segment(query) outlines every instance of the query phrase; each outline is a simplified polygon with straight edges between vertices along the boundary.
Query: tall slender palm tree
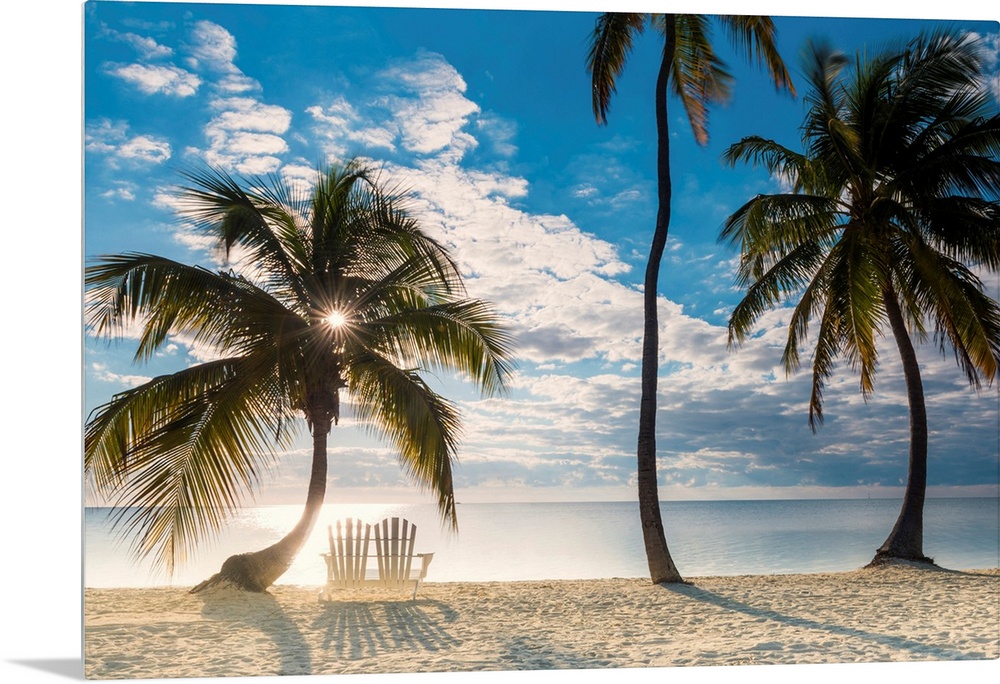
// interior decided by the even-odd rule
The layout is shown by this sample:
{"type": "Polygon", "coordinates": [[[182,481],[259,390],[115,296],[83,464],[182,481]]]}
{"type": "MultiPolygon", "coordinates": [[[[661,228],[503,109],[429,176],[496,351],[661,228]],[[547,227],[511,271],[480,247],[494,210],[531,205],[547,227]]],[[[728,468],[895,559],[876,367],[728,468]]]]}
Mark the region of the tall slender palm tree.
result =
{"type": "Polygon", "coordinates": [[[814,431],[823,418],[823,390],[837,357],[843,355],[860,374],[860,390],[866,398],[873,392],[879,341],[888,325],[902,362],[910,415],[909,471],[901,511],[891,533],[876,552],[873,564],[896,558],[923,561],[923,506],[927,477],[927,416],[919,366],[912,339],[923,340],[930,325],[943,353],[949,345],[972,386],[995,379],[1000,361],[1000,308],[985,292],[973,268],[996,272],[1000,263],[1000,117],[985,88],[980,45],[967,37],[937,31],[869,57],[858,55],[853,73],[844,70],[849,60],[824,45],[809,45],[805,65],[812,88],[803,131],[803,154],[766,139],[748,138],[728,148],[727,161],[759,164],[792,185],[791,192],[756,196],[725,222],[721,237],[742,249],[737,282],[748,291],[729,318],[730,345],[745,341],[759,315],[788,297],[800,298],[792,313],[782,360],[788,374],[796,369],[810,318],[820,320],[812,366],[809,422],[814,431]]]}
{"type": "Polygon", "coordinates": [[[434,491],[444,521],[456,525],[452,470],[460,419],[456,406],[434,392],[421,376],[422,371],[444,369],[467,375],[486,394],[504,390],[510,370],[511,340],[489,304],[466,297],[456,265],[442,246],[424,233],[406,210],[405,197],[383,186],[375,171],[353,161],[320,174],[311,193],[300,191],[276,177],[237,180],[213,168],[184,174],[190,184],[179,191],[184,215],[240,262],[239,270],[213,271],[146,254],[131,253],[100,257],[86,269],[88,327],[98,336],[117,337],[135,323],[142,327],[135,360],[146,360],[175,333],[213,349],[215,358],[122,392],[92,413],[85,430],[85,471],[94,490],[113,497],[119,530],[134,537],[133,552],[159,560],[171,572],[204,535],[217,532],[275,459],[275,447],[289,447],[303,416],[312,436],[312,468],[303,516],[288,535],[266,549],[227,558],[220,572],[193,590],[225,581],[247,590],[263,591],[285,572],[311,532],[326,494],[328,433],[341,416],[341,391],[347,393],[359,423],[393,443],[403,468],[419,485],[434,491]]]}
{"type": "MultiPolygon", "coordinates": [[[[661,262],[669,230],[671,193],[668,115],[667,111],[668,87],[679,97],[698,143],[707,144],[708,106],[729,98],[732,78],[713,48],[711,38],[712,18],[701,15],[687,15],[609,12],[602,14],[596,21],[587,58],[588,71],[592,74],[592,106],[598,124],[606,124],[611,99],[634,42],[648,21],[662,36],[664,43],[655,89],[657,148],[658,209],[644,281],[644,331],[642,353],[640,410],[637,446],[638,497],[645,549],[652,582],[657,583],[683,581],[666,546],[660,510],[656,474],[656,400],[658,365],[658,337],[657,288],[661,262]]],[[[737,48],[743,50],[749,59],[765,66],[778,87],[794,92],[789,75],[777,51],[773,21],[765,16],[716,16],[737,48]]]]}

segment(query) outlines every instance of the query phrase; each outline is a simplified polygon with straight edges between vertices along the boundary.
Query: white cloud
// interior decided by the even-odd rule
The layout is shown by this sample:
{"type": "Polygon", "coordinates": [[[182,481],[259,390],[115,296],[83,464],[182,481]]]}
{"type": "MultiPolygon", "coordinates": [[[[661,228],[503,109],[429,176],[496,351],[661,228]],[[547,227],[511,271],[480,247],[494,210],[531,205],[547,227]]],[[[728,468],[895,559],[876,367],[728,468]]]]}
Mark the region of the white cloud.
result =
{"type": "Polygon", "coordinates": [[[644,195],[639,189],[628,189],[620,192],[611,197],[608,202],[612,208],[620,209],[625,206],[634,204],[644,199],[644,195]]]}
{"type": "Polygon", "coordinates": [[[88,152],[105,155],[111,158],[113,166],[117,166],[122,161],[153,164],[158,164],[170,159],[172,152],[170,144],[167,140],[150,135],[131,135],[127,122],[121,121],[113,122],[107,119],[101,119],[87,125],[85,133],[85,148],[88,152]]]}
{"type": "Polygon", "coordinates": [[[993,97],[995,101],[1000,102],[1000,33],[994,33],[983,35],[972,31],[963,35],[967,42],[978,41],[982,60],[982,85],[993,97]]]}
{"type": "MultiPolygon", "coordinates": [[[[438,54],[421,52],[411,60],[397,60],[374,76],[370,89],[377,96],[363,101],[349,101],[342,93],[307,109],[314,122],[314,131],[328,157],[340,159],[369,151],[388,150],[395,153],[398,149],[419,155],[457,161],[479,144],[477,139],[465,129],[480,111],[480,107],[465,96],[466,83],[451,64],[438,54]]],[[[516,150],[509,141],[516,131],[512,123],[493,116],[484,121],[480,127],[493,137],[495,148],[503,154],[511,154],[516,150]]]]}
{"type": "Polygon", "coordinates": [[[340,94],[325,105],[314,105],[306,109],[314,121],[313,132],[321,141],[322,147],[328,158],[341,159],[366,151],[376,152],[383,149],[393,152],[397,150],[396,141],[400,134],[399,126],[393,121],[386,120],[373,123],[372,117],[361,115],[356,108],[340,94]]]}
{"type": "Polygon", "coordinates": [[[414,60],[399,61],[378,75],[383,81],[400,85],[407,95],[388,95],[382,102],[399,126],[404,149],[420,154],[440,153],[448,149],[453,159],[460,159],[465,151],[477,145],[475,138],[463,131],[471,116],[480,112],[479,106],[464,96],[467,86],[455,68],[439,55],[422,51],[414,60]]]}
{"type": "Polygon", "coordinates": [[[636,291],[610,278],[628,271],[628,265],[619,260],[614,246],[583,232],[565,216],[533,215],[509,205],[508,198],[525,196],[528,184],[522,179],[462,169],[450,161],[446,153],[444,161],[428,161],[410,169],[389,165],[390,174],[417,195],[416,209],[421,222],[449,246],[466,275],[471,294],[496,302],[517,327],[522,355],[535,363],[579,361],[583,359],[632,360],[637,359],[637,340],[641,334],[641,299],[636,291]]]}
{"type": "Polygon", "coordinates": [[[112,188],[101,193],[101,196],[107,199],[119,199],[129,201],[133,201],[136,196],[135,194],[137,187],[134,183],[123,181],[115,181],[112,188]]]}
{"type": "Polygon", "coordinates": [[[233,131],[240,130],[266,133],[283,134],[289,129],[292,115],[290,111],[278,105],[269,105],[253,98],[234,98],[218,98],[212,102],[212,107],[220,113],[214,117],[208,127],[209,131],[233,131]]]}
{"type": "Polygon", "coordinates": [[[151,136],[141,135],[132,138],[122,144],[118,150],[118,155],[125,159],[138,159],[143,161],[156,162],[166,161],[171,155],[171,146],[164,140],[155,138],[151,136]]]}
{"type": "Polygon", "coordinates": [[[182,228],[176,229],[174,233],[174,239],[189,250],[196,253],[208,255],[212,262],[217,266],[222,264],[224,260],[224,256],[221,251],[218,239],[204,234],[185,224],[182,228]]]}
{"type": "Polygon", "coordinates": [[[192,68],[202,70],[212,70],[227,73],[238,71],[234,64],[237,53],[237,47],[235,39],[225,28],[209,21],[198,21],[194,26],[191,33],[191,39],[189,64],[192,68]]]}
{"type": "Polygon", "coordinates": [[[196,93],[202,81],[197,75],[174,66],[163,66],[138,64],[116,65],[111,64],[106,67],[107,73],[128,82],[145,94],[162,94],[180,97],[190,97],[196,93]]]}
{"type": "Polygon", "coordinates": [[[277,170],[282,162],[279,156],[289,151],[287,143],[281,136],[287,132],[291,123],[291,112],[283,107],[264,103],[252,98],[240,97],[236,98],[220,98],[213,101],[212,105],[218,112],[205,127],[205,134],[210,146],[204,153],[205,160],[211,164],[246,174],[263,174],[277,170]]]}
{"type": "Polygon", "coordinates": [[[259,82],[240,73],[233,73],[225,76],[216,82],[214,85],[215,90],[225,96],[229,96],[244,95],[253,91],[257,91],[261,90],[261,86],[259,82]]]}
{"type": "Polygon", "coordinates": [[[173,50],[166,46],[159,44],[155,39],[130,32],[122,32],[103,26],[103,35],[111,39],[128,44],[137,52],[140,57],[147,60],[170,58],[173,54],[173,50]]]}
{"type": "Polygon", "coordinates": [[[151,377],[138,375],[124,375],[115,373],[107,369],[106,364],[96,363],[91,364],[91,373],[94,378],[99,381],[113,383],[122,386],[131,388],[139,386],[151,380],[151,377]]]}

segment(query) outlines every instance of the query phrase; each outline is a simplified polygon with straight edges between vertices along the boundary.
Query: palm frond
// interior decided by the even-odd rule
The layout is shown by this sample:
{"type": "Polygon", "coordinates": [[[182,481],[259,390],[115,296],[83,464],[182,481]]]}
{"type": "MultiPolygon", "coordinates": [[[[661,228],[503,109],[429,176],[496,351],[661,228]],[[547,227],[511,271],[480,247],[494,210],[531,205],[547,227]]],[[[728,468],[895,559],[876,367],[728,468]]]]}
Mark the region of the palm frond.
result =
{"type": "Polygon", "coordinates": [[[277,389],[273,375],[262,375],[254,360],[230,359],[202,364],[156,379],[119,395],[98,410],[88,423],[85,438],[85,471],[91,474],[95,488],[114,497],[114,521],[124,534],[134,537],[133,551],[140,557],[151,555],[171,573],[184,560],[197,542],[217,532],[247,494],[252,492],[274,457],[273,445],[289,446],[292,433],[283,428],[292,410],[277,389]]]}
{"type": "Polygon", "coordinates": [[[646,15],[639,13],[628,13],[608,12],[600,15],[597,20],[591,38],[587,58],[587,71],[592,75],[592,108],[598,123],[606,124],[612,96],[616,91],[616,83],[623,71],[627,58],[633,47],[633,42],[637,34],[642,33],[646,15]]]}
{"type": "Polygon", "coordinates": [[[888,264],[879,261],[879,253],[868,248],[863,231],[852,225],[848,225],[841,240],[834,246],[829,257],[834,263],[829,273],[830,303],[835,309],[843,327],[842,349],[853,369],[859,373],[861,393],[867,398],[873,392],[878,356],[876,339],[880,329],[880,321],[886,319],[883,304],[883,291],[888,264]]]}
{"type": "Polygon", "coordinates": [[[735,47],[744,52],[749,61],[765,68],[774,82],[776,89],[784,89],[794,96],[795,92],[791,77],[777,48],[776,39],[776,31],[773,20],[767,16],[737,15],[722,15],[717,18],[726,29],[735,47]]]}
{"type": "Polygon", "coordinates": [[[88,288],[87,323],[92,332],[100,336],[119,337],[130,323],[141,322],[143,329],[136,353],[136,360],[147,360],[166,340],[169,333],[190,333],[196,343],[206,344],[222,353],[243,353],[263,336],[271,336],[281,329],[287,333],[301,326],[302,320],[267,293],[235,274],[215,273],[196,266],[190,266],[157,256],[138,253],[101,256],[85,269],[85,283],[88,288]]]}
{"type": "Polygon", "coordinates": [[[723,161],[733,167],[740,163],[748,164],[754,167],[763,167],[774,177],[784,180],[797,190],[802,187],[803,181],[811,177],[812,169],[807,157],[773,141],[757,136],[749,136],[730,146],[722,155],[723,161]]]}
{"type": "Polygon", "coordinates": [[[814,242],[807,242],[797,246],[780,259],[765,272],[752,279],[748,277],[740,279],[748,283],[747,292],[731,314],[728,326],[728,345],[731,349],[740,346],[751,333],[753,325],[763,313],[777,306],[785,297],[798,292],[814,280],[817,270],[822,264],[823,250],[814,242]]]}
{"type": "Polygon", "coordinates": [[[714,50],[711,39],[711,25],[708,17],[701,15],[675,15],[675,42],[670,81],[674,92],[680,99],[697,142],[702,145],[708,144],[708,117],[709,105],[729,100],[734,79],[714,50]]]}
{"type": "Polygon", "coordinates": [[[743,287],[752,279],[761,277],[772,265],[803,244],[812,243],[826,247],[835,243],[842,229],[841,222],[842,218],[839,205],[827,198],[801,194],[776,194],[755,196],[725,220],[720,235],[720,240],[739,247],[742,255],[736,282],[743,287]]]}
{"type": "Polygon", "coordinates": [[[386,437],[398,451],[403,469],[423,488],[436,493],[441,518],[457,530],[452,463],[456,456],[460,427],[458,411],[453,404],[431,390],[416,372],[401,368],[390,359],[375,354],[357,355],[348,368],[348,387],[355,404],[358,419],[372,432],[386,437]]]}
{"type": "Polygon", "coordinates": [[[510,359],[513,347],[513,339],[500,323],[490,307],[479,300],[464,300],[404,311],[367,323],[366,331],[371,334],[370,344],[373,348],[389,352],[393,357],[408,360],[423,369],[437,369],[458,372],[469,377],[485,394],[492,395],[505,392],[512,369],[510,359]]]}
{"type": "Polygon", "coordinates": [[[980,197],[949,196],[944,198],[921,201],[919,207],[922,228],[930,242],[945,255],[965,263],[981,265],[993,271],[1000,270],[1000,241],[997,236],[997,228],[1000,224],[1000,202],[987,200],[980,197]]]}
{"type": "MultiPolygon", "coordinates": [[[[813,318],[823,319],[828,298],[827,284],[828,274],[825,261],[808,285],[803,289],[798,302],[792,312],[788,326],[788,333],[785,346],[782,353],[781,362],[787,378],[800,368],[799,350],[805,343],[808,333],[809,321],[813,318]]],[[[821,405],[817,404],[818,408],[821,416],[821,405]]],[[[811,423],[814,429],[816,423],[811,423]]]]}
{"type": "Polygon", "coordinates": [[[301,300],[306,298],[295,275],[308,271],[310,264],[306,262],[301,243],[301,217],[306,207],[277,205],[274,200],[293,196],[289,190],[280,188],[280,180],[273,178],[234,178],[220,168],[205,167],[182,171],[183,175],[192,185],[179,187],[175,193],[182,207],[180,214],[205,234],[217,238],[229,254],[237,245],[247,250],[249,262],[269,277],[272,285],[288,288],[301,300]]]}
{"type": "Polygon", "coordinates": [[[989,383],[996,377],[1000,363],[1000,306],[984,292],[982,282],[964,264],[941,253],[921,241],[911,240],[897,250],[896,256],[900,274],[907,291],[912,293],[916,305],[934,320],[941,353],[946,352],[946,341],[971,386],[979,388],[983,377],[989,383]]]}
{"type": "MultiPolygon", "coordinates": [[[[812,380],[809,407],[809,425],[813,432],[824,422],[823,403],[823,393],[827,379],[832,376],[835,365],[835,361],[840,352],[843,338],[843,325],[834,307],[826,306],[821,319],[812,364],[812,380]]],[[[786,361],[786,373],[788,368],[786,361]]]]}

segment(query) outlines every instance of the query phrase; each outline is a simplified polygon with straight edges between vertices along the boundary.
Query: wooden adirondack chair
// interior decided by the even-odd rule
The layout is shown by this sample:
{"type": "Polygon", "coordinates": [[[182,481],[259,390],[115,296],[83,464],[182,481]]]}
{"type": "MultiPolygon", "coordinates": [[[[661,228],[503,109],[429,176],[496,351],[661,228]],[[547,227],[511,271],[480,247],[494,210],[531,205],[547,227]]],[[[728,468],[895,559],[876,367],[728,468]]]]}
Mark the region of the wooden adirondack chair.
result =
{"type": "Polygon", "coordinates": [[[433,553],[414,554],[416,527],[405,519],[394,517],[385,519],[374,526],[350,519],[336,522],[336,535],[332,526],[328,527],[330,553],[321,555],[326,559],[328,571],[327,581],[323,594],[324,600],[330,600],[334,589],[354,589],[366,587],[378,587],[386,589],[408,589],[412,584],[414,600],[420,585],[426,576],[428,567],[433,557],[433,553]],[[368,568],[368,558],[377,558],[377,568],[368,568]],[[369,554],[372,538],[374,529],[374,552],[369,554]],[[419,567],[413,563],[414,558],[419,559],[419,567]]]}
{"type": "Polygon", "coordinates": [[[324,591],[324,598],[329,600],[333,589],[354,589],[362,587],[366,581],[369,544],[371,525],[349,518],[344,521],[336,521],[336,535],[332,525],[328,527],[328,534],[330,553],[321,555],[326,559],[328,571],[327,582],[324,591]]]}

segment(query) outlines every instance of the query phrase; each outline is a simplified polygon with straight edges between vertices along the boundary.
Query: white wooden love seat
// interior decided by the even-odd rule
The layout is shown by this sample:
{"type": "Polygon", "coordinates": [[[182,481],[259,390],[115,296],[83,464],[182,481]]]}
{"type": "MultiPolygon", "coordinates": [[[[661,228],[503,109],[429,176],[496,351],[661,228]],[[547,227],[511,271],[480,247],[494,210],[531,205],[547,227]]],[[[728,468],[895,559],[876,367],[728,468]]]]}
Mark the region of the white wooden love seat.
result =
{"type": "Polygon", "coordinates": [[[416,531],[416,526],[405,519],[395,517],[385,519],[373,526],[350,518],[328,526],[330,552],[321,554],[327,563],[327,580],[322,596],[323,600],[331,600],[335,589],[358,589],[369,587],[406,590],[412,586],[412,598],[415,599],[420,584],[426,576],[428,567],[433,557],[433,553],[413,554],[416,531]]]}

